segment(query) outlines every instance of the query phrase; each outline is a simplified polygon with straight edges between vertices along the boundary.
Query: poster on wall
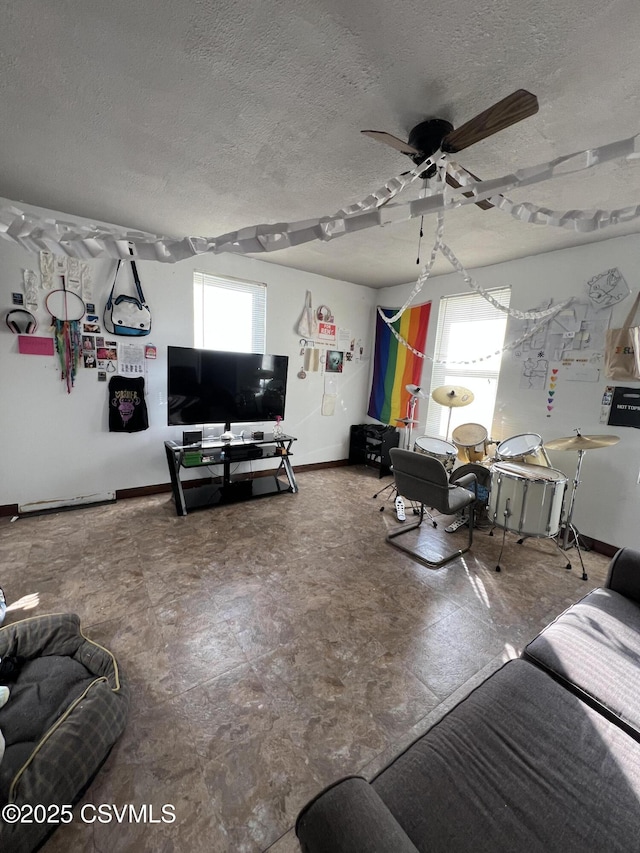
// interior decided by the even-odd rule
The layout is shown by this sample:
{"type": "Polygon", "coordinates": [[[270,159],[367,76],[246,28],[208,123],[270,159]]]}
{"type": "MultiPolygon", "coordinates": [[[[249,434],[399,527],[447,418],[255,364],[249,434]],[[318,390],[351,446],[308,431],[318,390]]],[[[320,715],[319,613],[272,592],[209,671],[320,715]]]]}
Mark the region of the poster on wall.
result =
{"type": "Polygon", "coordinates": [[[608,418],[607,423],[612,426],[619,426],[636,428],[640,429],[640,388],[633,388],[617,386],[613,388],[608,418]]]}
{"type": "Polygon", "coordinates": [[[564,357],[562,362],[563,372],[563,378],[569,381],[598,382],[600,378],[600,370],[597,364],[593,363],[593,358],[570,355],[564,357]]]}
{"type": "MultiPolygon", "coordinates": [[[[523,362],[519,385],[520,389],[525,390],[541,390],[545,387],[547,379],[547,374],[549,365],[548,360],[541,357],[530,357],[523,362]]],[[[538,353],[539,356],[543,355],[543,353],[538,353]]]]}
{"type": "Polygon", "coordinates": [[[320,343],[335,343],[337,334],[336,324],[327,322],[319,322],[318,326],[317,341],[320,343]]]}
{"type": "Polygon", "coordinates": [[[118,372],[123,375],[135,376],[140,375],[140,376],[145,374],[144,344],[135,342],[120,343],[120,341],[117,346],[118,364],[118,372]]]}
{"type": "Polygon", "coordinates": [[[337,333],[337,338],[336,349],[345,352],[349,350],[352,342],[352,338],[350,330],[346,329],[340,328],[337,333]]]}
{"type": "Polygon", "coordinates": [[[326,371],[329,373],[340,373],[343,371],[344,355],[343,351],[332,350],[328,350],[326,356],[326,371]]]}
{"type": "MultiPolygon", "coordinates": [[[[574,381],[598,382],[606,333],[611,317],[611,307],[604,304],[598,307],[591,301],[574,299],[571,304],[538,329],[515,350],[513,355],[521,364],[520,389],[525,390],[539,390],[546,384],[541,374],[548,362],[562,362],[562,377],[574,381]]],[[[519,338],[535,326],[535,321],[527,319],[510,323],[510,334],[519,338]]],[[[545,310],[553,305],[552,299],[538,305],[536,310],[545,310]]]]}
{"type": "Polygon", "coordinates": [[[617,268],[612,268],[596,275],[587,282],[587,292],[590,300],[599,308],[608,307],[612,306],[625,299],[630,293],[629,287],[623,276],[617,268]]]}

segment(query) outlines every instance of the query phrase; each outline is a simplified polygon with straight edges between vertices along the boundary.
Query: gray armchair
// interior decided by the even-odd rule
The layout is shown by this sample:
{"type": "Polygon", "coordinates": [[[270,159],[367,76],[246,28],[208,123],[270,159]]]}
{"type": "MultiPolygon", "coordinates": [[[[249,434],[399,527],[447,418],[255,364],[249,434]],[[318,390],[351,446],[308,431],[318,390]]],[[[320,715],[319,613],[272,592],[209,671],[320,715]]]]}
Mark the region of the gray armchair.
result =
{"type": "Polygon", "coordinates": [[[398,493],[409,500],[420,504],[419,518],[416,523],[393,530],[386,536],[386,541],[428,566],[436,568],[465,553],[470,549],[472,543],[474,520],[474,503],[476,499],[476,475],[472,473],[467,474],[459,479],[455,485],[449,483],[448,476],[443,464],[437,458],[412,451],[395,448],[391,448],[390,453],[395,482],[398,493]],[[414,550],[394,540],[401,536],[420,527],[424,519],[425,507],[433,508],[446,515],[453,515],[468,506],[468,543],[466,548],[457,550],[437,561],[430,561],[414,550]]]}

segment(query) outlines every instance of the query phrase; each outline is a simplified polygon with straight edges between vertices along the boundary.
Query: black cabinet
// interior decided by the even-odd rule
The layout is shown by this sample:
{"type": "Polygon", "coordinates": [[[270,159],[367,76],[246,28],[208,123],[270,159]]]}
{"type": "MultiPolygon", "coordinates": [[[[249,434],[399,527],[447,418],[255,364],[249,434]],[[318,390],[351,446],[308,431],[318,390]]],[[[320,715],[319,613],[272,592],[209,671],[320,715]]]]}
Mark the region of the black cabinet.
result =
{"type": "Polygon", "coordinates": [[[399,446],[399,433],[397,429],[391,426],[371,424],[351,425],[350,433],[349,456],[348,460],[350,464],[370,464],[379,469],[379,477],[389,473],[391,462],[389,452],[390,448],[399,446]]]}

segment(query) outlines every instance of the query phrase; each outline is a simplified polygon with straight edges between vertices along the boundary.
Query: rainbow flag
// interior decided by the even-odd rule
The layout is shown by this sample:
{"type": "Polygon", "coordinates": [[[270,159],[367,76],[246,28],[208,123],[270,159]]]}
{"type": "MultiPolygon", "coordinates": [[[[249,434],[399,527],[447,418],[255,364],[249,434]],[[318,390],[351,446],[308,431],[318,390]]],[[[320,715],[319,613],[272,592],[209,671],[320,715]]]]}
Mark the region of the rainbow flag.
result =
{"type": "MultiPolygon", "coordinates": [[[[368,410],[370,416],[386,424],[402,427],[398,420],[407,416],[407,408],[410,396],[405,386],[409,384],[420,385],[424,360],[413,353],[396,338],[387,324],[376,311],[376,336],[372,385],[368,410]]],[[[420,352],[424,351],[431,307],[431,303],[424,304],[406,309],[400,318],[393,323],[393,327],[408,344],[420,352]]],[[[386,317],[391,317],[399,309],[381,309],[386,317]]]]}

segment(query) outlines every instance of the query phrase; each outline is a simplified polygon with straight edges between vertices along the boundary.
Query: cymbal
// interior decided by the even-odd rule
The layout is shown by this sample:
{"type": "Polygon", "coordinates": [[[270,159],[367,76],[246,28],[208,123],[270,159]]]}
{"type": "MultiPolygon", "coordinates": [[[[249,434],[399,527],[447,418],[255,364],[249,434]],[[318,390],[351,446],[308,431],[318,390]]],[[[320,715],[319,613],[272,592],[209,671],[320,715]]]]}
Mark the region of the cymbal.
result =
{"type": "Polygon", "coordinates": [[[409,392],[411,396],[419,398],[426,399],[426,395],[422,392],[420,386],[413,384],[409,384],[405,386],[405,390],[409,392]]]}
{"type": "Polygon", "coordinates": [[[573,451],[596,449],[615,445],[620,441],[620,437],[613,435],[579,435],[555,439],[543,445],[548,450],[573,451]]]}
{"type": "Polygon", "coordinates": [[[431,395],[433,400],[439,404],[448,407],[462,407],[468,405],[473,402],[474,398],[473,392],[466,388],[459,386],[448,385],[435,388],[431,395]]]}

